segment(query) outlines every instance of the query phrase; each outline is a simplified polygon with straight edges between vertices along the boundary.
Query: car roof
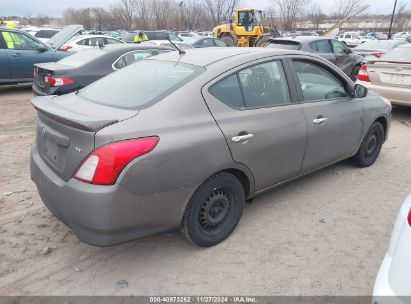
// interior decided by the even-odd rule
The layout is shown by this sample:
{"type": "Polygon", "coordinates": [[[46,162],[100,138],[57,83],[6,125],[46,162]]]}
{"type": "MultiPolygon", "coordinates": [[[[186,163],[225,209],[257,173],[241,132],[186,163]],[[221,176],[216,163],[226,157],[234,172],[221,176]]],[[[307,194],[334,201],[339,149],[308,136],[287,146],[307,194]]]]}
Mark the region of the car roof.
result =
{"type": "Polygon", "coordinates": [[[209,48],[202,48],[185,50],[185,54],[180,54],[177,52],[170,52],[162,54],[156,56],[153,60],[166,60],[168,61],[185,63],[199,66],[206,67],[218,62],[225,61],[234,61],[244,56],[255,54],[259,54],[260,57],[277,55],[300,54],[307,54],[302,52],[290,50],[267,48],[237,48],[233,47],[231,48],[211,47],[209,48]]]}
{"type": "Polygon", "coordinates": [[[167,47],[154,45],[150,45],[132,44],[109,44],[111,45],[106,45],[100,49],[106,52],[122,51],[127,50],[125,51],[140,50],[163,50],[176,51],[174,50],[176,49],[167,47]]]}

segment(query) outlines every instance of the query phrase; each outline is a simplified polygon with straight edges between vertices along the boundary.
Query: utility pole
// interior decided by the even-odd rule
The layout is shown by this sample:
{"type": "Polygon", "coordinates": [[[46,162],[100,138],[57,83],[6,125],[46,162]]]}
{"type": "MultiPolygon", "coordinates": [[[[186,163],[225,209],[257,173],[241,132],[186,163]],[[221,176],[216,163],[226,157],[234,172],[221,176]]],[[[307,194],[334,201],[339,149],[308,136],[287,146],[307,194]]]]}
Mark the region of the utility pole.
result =
{"type": "Polygon", "coordinates": [[[183,9],[184,5],[184,1],[180,1],[179,4],[181,11],[181,30],[184,30],[184,14],[183,9]]]}
{"type": "Polygon", "coordinates": [[[391,34],[393,21],[395,13],[397,2],[397,0],[395,0],[394,6],[391,18],[389,30],[388,35],[388,39],[391,39],[391,34]]]}

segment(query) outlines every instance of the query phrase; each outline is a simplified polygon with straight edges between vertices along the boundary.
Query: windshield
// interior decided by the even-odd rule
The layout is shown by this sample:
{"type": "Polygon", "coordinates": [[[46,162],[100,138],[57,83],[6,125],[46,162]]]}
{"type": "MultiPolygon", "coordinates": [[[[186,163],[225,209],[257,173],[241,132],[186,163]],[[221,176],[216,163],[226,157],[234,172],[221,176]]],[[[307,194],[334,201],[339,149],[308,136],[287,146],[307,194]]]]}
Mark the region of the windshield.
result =
{"type": "Polygon", "coordinates": [[[85,50],[81,52],[76,53],[70,56],[63,58],[58,62],[64,65],[76,68],[80,67],[106,54],[105,52],[97,48],[92,48],[94,49],[85,50]]]}
{"type": "Polygon", "coordinates": [[[198,66],[167,61],[149,60],[144,60],[133,64],[121,70],[111,74],[92,84],[80,90],[79,95],[84,98],[92,102],[118,108],[131,109],[137,109],[149,103],[158,101],[168,95],[193,79],[205,70],[198,66]]]}
{"type": "Polygon", "coordinates": [[[382,56],[379,61],[394,62],[411,63],[411,48],[409,47],[399,47],[401,48],[396,48],[382,56]]]}

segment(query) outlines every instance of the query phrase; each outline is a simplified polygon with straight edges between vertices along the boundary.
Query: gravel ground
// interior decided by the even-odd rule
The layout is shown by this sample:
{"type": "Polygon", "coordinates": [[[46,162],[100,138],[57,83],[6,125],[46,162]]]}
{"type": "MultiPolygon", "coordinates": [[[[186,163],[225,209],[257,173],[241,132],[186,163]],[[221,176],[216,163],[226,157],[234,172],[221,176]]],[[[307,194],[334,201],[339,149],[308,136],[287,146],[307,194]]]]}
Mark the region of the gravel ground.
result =
{"type": "Polygon", "coordinates": [[[35,112],[30,104],[31,92],[30,87],[2,87],[0,94],[0,295],[168,295],[172,294],[221,295],[370,295],[378,269],[387,248],[394,220],[402,201],[411,190],[411,109],[401,108],[394,109],[390,136],[376,164],[367,169],[358,169],[346,161],[257,197],[246,209],[243,217],[233,235],[220,245],[206,249],[197,248],[183,240],[177,232],[163,233],[109,248],[98,248],[81,243],[65,225],[61,223],[44,207],[29,176],[29,150],[34,137],[35,112]],[[121,280],[127,280],[128,286],[116,283],[121,280]]]}

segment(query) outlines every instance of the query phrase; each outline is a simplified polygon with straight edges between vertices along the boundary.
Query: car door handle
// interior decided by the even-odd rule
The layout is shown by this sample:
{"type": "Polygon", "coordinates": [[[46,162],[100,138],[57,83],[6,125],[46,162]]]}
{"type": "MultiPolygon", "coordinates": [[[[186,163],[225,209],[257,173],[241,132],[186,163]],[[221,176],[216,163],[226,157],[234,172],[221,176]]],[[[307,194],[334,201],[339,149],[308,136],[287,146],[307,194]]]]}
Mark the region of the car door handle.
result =
{"type": "Polygon", "coordinates": [[[13,53],[12,56],[15,57],[22,57],[22,54],[20,53],[13,53]]]}
{"type": "Polygon", "coordinates": [[[328,118],[324,117],[319,117],[313,120],[314,125],[315,124],[322,124],[326,122],[327,120],[328,122],[328,118]]]}
{"type": "Polygon", "coordinates": [[[241,135],[232,137],[231,141],[232,140],[234,142],[243,142],[248,140],[254,137],[254,135],[252,134],[247,134],[245,135],[241,135]]]}

